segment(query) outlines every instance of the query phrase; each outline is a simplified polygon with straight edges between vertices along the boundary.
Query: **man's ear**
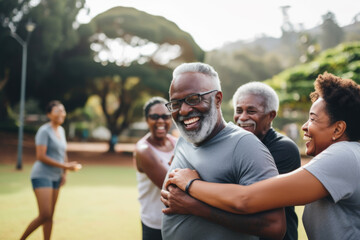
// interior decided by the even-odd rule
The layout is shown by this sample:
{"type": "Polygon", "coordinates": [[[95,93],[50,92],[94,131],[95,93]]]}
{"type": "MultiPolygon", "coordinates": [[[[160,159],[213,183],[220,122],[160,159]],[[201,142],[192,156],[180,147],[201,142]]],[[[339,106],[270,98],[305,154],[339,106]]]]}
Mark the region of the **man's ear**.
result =
{"type": "Polygon", "coordinates": [[[277,114],[276,111],[272,110],[274,111],[271,111],[268,113],[271,120],[272,121],[273,121],[277,114]]]}
{"type": "Polygon", "coordinates": [[[335,124],[334,132],[333,135],[333,139],[336,140],[340,138],[345,134],[345,129],[346,131],[347,126],[345,121],[337,121],[335,124]]]}
{"type": "Polygon", "coordinates": [[[215,103],[217,108],[221,108],[222,98],[223,100],[223,95],[221,91],[218,91],[215,96],[215,103]]]}

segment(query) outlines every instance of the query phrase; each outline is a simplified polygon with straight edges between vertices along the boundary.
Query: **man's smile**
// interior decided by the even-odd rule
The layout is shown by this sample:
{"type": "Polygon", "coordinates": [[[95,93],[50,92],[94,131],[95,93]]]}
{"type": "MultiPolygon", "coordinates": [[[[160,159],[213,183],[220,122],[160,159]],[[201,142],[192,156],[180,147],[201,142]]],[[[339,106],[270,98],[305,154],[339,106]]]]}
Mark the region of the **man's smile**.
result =
{"type": "Polygon", "coordinates": [[[200,124],[200,117],[196,116],[198,117],[192,117],[187,119],[183,121],[184,127],[185,125],[186,130],[190,131],[192,130],[196,130],[200,124]]]}

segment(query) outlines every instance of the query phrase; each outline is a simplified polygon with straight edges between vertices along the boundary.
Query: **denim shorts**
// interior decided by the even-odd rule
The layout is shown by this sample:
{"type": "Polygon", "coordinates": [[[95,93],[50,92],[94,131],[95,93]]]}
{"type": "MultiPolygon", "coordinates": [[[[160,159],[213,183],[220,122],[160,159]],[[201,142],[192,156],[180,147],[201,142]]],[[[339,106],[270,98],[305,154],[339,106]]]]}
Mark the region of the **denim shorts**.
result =
{"type": "Polygon", "coordinates": [[[60,179],[56,181],[44,178],[34,178],[36,179],[31,179],[33,189],[40,188],[48,188],[59,189],[61,181],[61,177],[60,179]]]}

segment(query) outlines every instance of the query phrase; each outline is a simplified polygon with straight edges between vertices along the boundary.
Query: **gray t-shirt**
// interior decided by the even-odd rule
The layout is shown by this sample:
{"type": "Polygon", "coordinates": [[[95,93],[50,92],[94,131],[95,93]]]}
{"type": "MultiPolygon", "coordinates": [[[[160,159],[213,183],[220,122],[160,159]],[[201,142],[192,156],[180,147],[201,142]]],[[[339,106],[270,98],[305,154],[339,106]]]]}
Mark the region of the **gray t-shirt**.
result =
{"type": "MultiPolygon", "coordinates": [[[[40,127],[36,134],[35,139],[35,143],[38,147],[38,145],[46,145],[47,148],[46,155],[50,157],[58,162],[63,163],[65,158],[66,148],[67,143],[66,142],[65,132],[63,127],[59,126],[59,132],[61,136],[61,140],[56,136],[54,131],[49,122],[40,127]]],[[[56,181],[60,179],[63,172],[63,169],[46,164],[39,160],[34,163],[31,174],[31,179],[40,178],[46,178],[51,180],[56,181]]]]}
{"type": "Polygon", "coordinates": [[[313,159],[303,167],[316,177],[330,193],[330,196],[306,205],[303,216],[303,221],[306,232],[310,240],[336,240],[340,239],[353,240],[360,240],[360,143],[356,142],[348,142],[344,141],[333,144],[313,159]]]}
{"type": "MultiPolygon", "coordinates": [[[[234,183],[244,185],[248,185],[261,180],[277,175],[278,173],[272,157],[268,150],[255,135],[238,127],[232,123],[228,123],[225,128],[214,137],[199,147],[193,145],[182,138],[179,139],[175,149],[175,155],[171,166],[170,171],[175,168],[185,168],[196,169],[199,173],[202,179],[209,182],[226,183],[234,183]]],[[[172,215],[163,215],[162,233],[165,240],[171,239],[178,240],[195,240],[204,239],[208,240],[217,239],[224,239],[228,240],[235,239],[258,239],[258,237],[242,234],[232,231],[222,226],[193,215],[183,215],[176,214],[172,215]]]]}

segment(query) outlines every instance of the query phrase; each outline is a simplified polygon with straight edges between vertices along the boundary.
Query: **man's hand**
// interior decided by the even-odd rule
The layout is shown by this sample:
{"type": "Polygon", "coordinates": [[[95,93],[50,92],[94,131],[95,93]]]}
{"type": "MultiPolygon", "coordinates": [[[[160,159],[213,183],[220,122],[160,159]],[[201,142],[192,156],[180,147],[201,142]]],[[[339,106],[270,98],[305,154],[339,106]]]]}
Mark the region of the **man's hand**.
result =
{"type": "Polygon", "coordinates": [[[195,199],[190,196],[177,187],[173,185],[169,185],[167,189],[168,189],[168,191],[164,190],[161,191],[161,200],[167,208],[166,208],[161,211],[165,214],[189,214],[196,215],[194,211],[196,211],[198,205],[202,203],[195,199]]]}
{"type": "Polygon", "coordinates": [[[200,178],[200,177],[196,170],[192,170],[187,168],[185,169],[176,168],[168,174],[168,179],[165,184],[165,189],[168,189],[169,185],[172,184],[176,185],[177,186],[182,190],[185,191],[186,186],[189,181],[196,178],[200,178]]]}

